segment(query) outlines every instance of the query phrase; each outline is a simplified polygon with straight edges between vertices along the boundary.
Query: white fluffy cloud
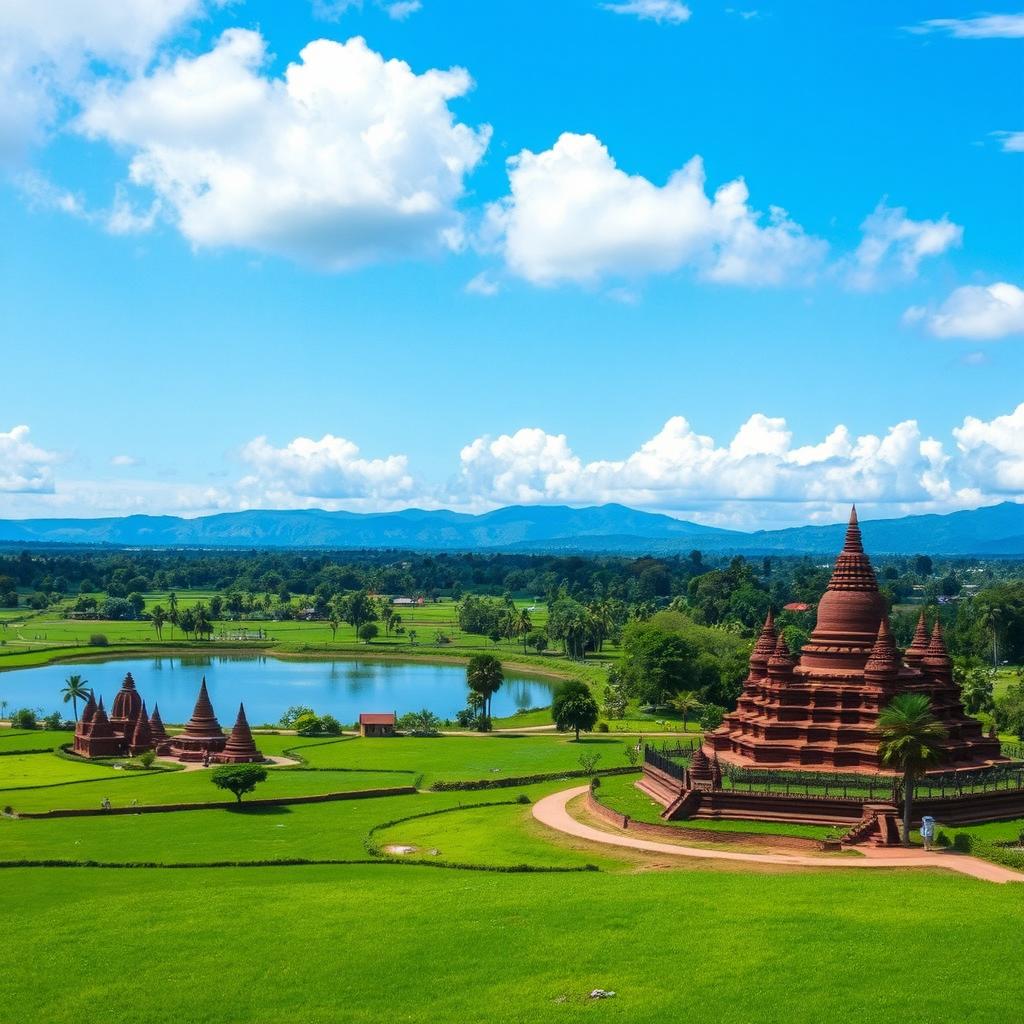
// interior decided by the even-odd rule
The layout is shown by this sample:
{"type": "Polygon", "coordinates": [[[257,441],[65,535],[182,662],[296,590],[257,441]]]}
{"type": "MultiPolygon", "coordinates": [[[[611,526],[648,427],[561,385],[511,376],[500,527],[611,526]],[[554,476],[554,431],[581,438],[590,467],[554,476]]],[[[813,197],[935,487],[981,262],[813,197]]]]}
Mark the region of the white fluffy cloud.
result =
{"type": "Polygon", "coordinates": [[[999,140],[1003,152],[1015,153],[1024,152],[1024,131],[1011,131],[1001,130],[989,133],[999,140]]]}
{"type": "Polygon", "coordinates": [[[962,243],[963,227],[950,221],[947,214],[937,221],[909,219],[905,208],[890,208],[882,201],[862,224],[862,240],[849,261],[846,275],[848,283],[855,288],[865,290],[915,278],[922,260],[940,255],[962,243]]]}
{"type": "Polygon", "coordinates": [[[283,447],[275,447],[264,437],[255,438],[243,447],[242,458],[254,472],[240,483],[242,488],[255,491],[265,503],[276,501],[294,505],[296,498],[337,499],[394,499],[411,495],[414,481],[408,472],[408,461],[405,455],[392,455],[382,459],[366,459],[360,456],[359,448],[347,439],[326,433],[319,441],[299,436],[283,447]]]}
{"type": "Polygon", "coordinates": [[[88,99],[78,124],[83,133],[133,150],[129,174],[133,185],[150,189],[187,239],[196,246],[230,246],[277,254],[334,270],[462,245],[462,218],[456,209],[465,177],[481,159],[489,141],[490,127],[471,128],[457,121],[447,103],[469,92],[473,81],[464,69],[432,70],[418,75],[403,61],[384,59],[357,36],[344,44],[322,39],[308,44],[280,79],[265,74],[266,44],[258,32],[233,28],[222,35],[211,51],[197,57],[182,57],[126,84],[106,82],[88,99]]]}
{"type": "Polygon", "coordinates": [[[840,424],[819,444],[795,447],[786,420],[758,413],[749,418],[726,445],[696,432],[683,416],[672,417],[657,434],[624,460],[583,462],[572,450],[566,437],[530,427],[496,438],[480,437],[462,450],[461,484],[464,494],[496,503],[551,501],[577,503],[616,501],[646,507],[677,509],[727,502],[787,502],[826,505],[850,501],[888,504],[953,504],[974,497],[965,490],[958,491],[948,471],[948,458],[940,441],[923,436],[915,420],[898,423],[882,435],[853,436],[840,424]]]}
{"type": "Polygon", "coordinates": [[[58,461],[57,453],[42,449],[29,440],[29,426],[19,425],[6,432],[0,432],[0,492],[15,493],[50,493],[54,489],[53,464],[58,461]]]}
{"type": "Polygon", "coordinates": [[[1011,335],[1024,333],[1024,290],[1010,283],[999,282],[984,286],[970,285],[956,288],[936,311],[930,311],[922,307],[910,307],[903,316],[907,323],[922,322],[930,333],[941,338],[960,338],[972,340],[995,340],[1011,335]]]}
{"type": "Polygon", "coordinates": [[[980,491],[990,493],[994,492],[1017,497],[1024,492],[1024,402],[1010,414],[996,417],[987,422],[971,416],[966,417],[962,425],[953,431],[966,471],[980,491]]]}
{"type": "Polygon", "coordinates": [[[665,22],[672,24],[678,24],[688,21],[691,16],[691,12],[688,6],[679,0],[620,0],[620,2],[612,2],[600,4],[604,9],[619,14],[632,15],[644,20],[652,20],[659,23],[665,22]]]}
{"type": "Polygon", "coordinates": [[[0,0],[0,125],[0,161],[10,162],[21,158],[29,146],[41,140],[57,116],[63,98],[76,94],[93,61],[120,71],[136,72],[149,61],[159,43],[174,29],[203,10],[203,0],[74,0],[57,4],[26,0],[0,0]]]}
{"type": "Polygon", "coordinates": [[[974,17],[958,19],[946,18],[927,20],[917,25],[909,27],[908,31],[918,34],[939,33],[945,34],[961,39],[1024,38],[1024,12],[1011,14],[985,14],[974,17]]]}
{"type": "Polygon", "coordinates": [[[630,175],[619,168],[606,148],[595,136],[566,133],[548,150],[537,154],[526,150],[509,160],[510,195],[489,207],[485,234],[498,243],[512,272],[536,284],[548,285],[569,281],[587,283],[606,277],[633,277],[692,266],[707,280],[735,284],[772,285],[809,276],[824,260],[827,244],[806,234],[780,207],[771,207],[767,219],[748,205],[748,189],[741,178],[721,186],[711,198],[706,194],[704,166],[700,157],[694,157],[661,187],[638,175],[630,175]]]}

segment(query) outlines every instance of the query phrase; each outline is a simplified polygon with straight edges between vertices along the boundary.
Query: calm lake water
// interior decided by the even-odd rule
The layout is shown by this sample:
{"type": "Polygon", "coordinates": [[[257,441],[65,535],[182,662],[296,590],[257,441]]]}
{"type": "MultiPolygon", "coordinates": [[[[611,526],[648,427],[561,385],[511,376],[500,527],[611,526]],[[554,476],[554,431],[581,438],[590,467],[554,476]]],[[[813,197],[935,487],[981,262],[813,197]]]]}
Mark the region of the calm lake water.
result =
{"type": "MultiPolygon", "coordinates": [[[[68,676],[79,673],[109,708],[126,672],[130,671],[149,709],[157,702],[165,722],[181,723],[190,716],[202,677],[206,677],[210,696],[223,727],[230,728],[242,700],[252,724],[276,722],[287,707],[297,704],[312,706],[317,713],[331,713],[343,723],[353,723],[361,712],[407,712],[428,708],[443,718],[451,718],[466,705],[465,667],[456,665],[350,659],[302,661],[261,656],[190,656],[186,657],[144,657],[52,665],[0,672],[0,700],[8,701],[8,713],[20,707],[41,708],[45,714],[59,708],[71,718],[71,706],[62,704],[59,692],[68,676]]],[[[511,673],[493,700],[494,716],[507,716],[522,708],[542,707],[551,703],[552,684],[511,673]]]]}

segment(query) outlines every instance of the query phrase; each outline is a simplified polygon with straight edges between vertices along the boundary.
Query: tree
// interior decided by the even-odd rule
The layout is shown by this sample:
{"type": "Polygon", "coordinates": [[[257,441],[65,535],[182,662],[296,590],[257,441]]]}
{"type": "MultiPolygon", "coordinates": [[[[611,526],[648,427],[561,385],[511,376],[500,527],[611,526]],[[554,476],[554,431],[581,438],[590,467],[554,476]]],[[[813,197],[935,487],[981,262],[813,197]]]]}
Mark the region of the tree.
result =
{"type": "Polygon", "coordinates": [[[77,702],[79,699],[86,701],[89,695],[89,691],[86,685],[87,681],[83,679],[81,675],[75,674],[68,677],[65,681],[65,685],[61,691],[64,704],[72,701],[75,721],[78,722],[77,702]]]}
{"type": "Polygon", "coordinates": [[[913,797],[915,782],[929,766],[940,761],[947,730],[933,714],[930,699],[924,694],[902,693],[895,696],[879,714],[877,730],[879,738],[879,753],[882,763],[903,770],[903,845],[909,847],[913,797]]]}
{"type": "Polygon", "coordinates": [[[171,638],[172,642],[174,637],[173,631],[173,627],[178,624],[178,600],[175,592],[171,591],[168,596],[168,604],[167,619],[171,624],[171,638]]]}
{"type": "Polygon", "coordinates": [[[328,622],[330,628],[332,633],[332,640],[336,640],[337,631],[340,625],[340,620],[336,611],[332,610],[328,622]]]}
{"type": "Polygon", "coordinates": [[[599,708],[586,684],[576,680],[570,680],[561,685],[556,691],[552,703],[552,717],[559,731],[575,730],[575,740],[579,741],[580,731],[591,731],[596,723],[599,715],[599,708]]]}
{"type": "Polygon", "coordinates": [[[211,780],[216,787],[233,792],[239,804],[244,794],[254,791],[257,784],[267,780],[267,770],[258,764],[250,763],[233,765],[224,765],[215,769],[211,775],[211,780]]]}
{"type": "Polygon", "coordinates": [[[348,595],[340,601],[339,609],[342,619],[352,625],[359,636],[362,625],[373,621],[376,616],[376,606],[365,590],[359,590],[348,595]]]}
{"type": "Polygon", "coordinates": [[[374,622],[366,622],[358,628],[358,636],[364,643],[369,644],[379,635],[379,628],[374,622]]]}
{"type": "Polygon", "coordinates": [[[151,622],[159,640],[162,640],[162,630],[167,621],[167,613],[161,605],[156,605],[151,612],[151,622]]]}
{"type": "Polygon", "coordinates": [[[996,670],[987,666],[980,658],[973,656],[953,658],[953,677],[960,689],[965,710],[970,714],[976,715],[980,712],[990,712],[993,708],[993,698],[996,670]]]}
{"type": "Polygon", "coordinates": [[[695,692],[691,691],[682,691],[669,700],[669,705],[683,718],[684,732],[687,731],[688,719],[693,713],[701,710],[703,705],[695,692]]]}
{"type": "Polygon", "coordinates": [[[280,722],[281,726],[286,729],[291,729],[296,728],[296,723],[305,716],[311,716],[315,714],[312,708],[304,705],[295,705],[288,708],[281,717],[280,722]]]}
{"type": "Polygon", "coordinates": [[[394,626],[395,622],[396,613],[393,607],[385,600],[382,603],[380,608],[379,617],[384,624],[386,637],[390,635],[391,628],[394,626]]]}
{"type": "Polygon", "coordinates": [[[542,629],[535,629],[530,632],[526,638],[527,644],[535,650],[538,654],[542,654],[547,648],[549,644],[549,639],[547,633],[542,629]]]}
{"type": "Polygon", "coordinates": [[[479,654],[472,657],[467,666],[467,684],[470,690],[480,695],[484,701],[484,711],[481,717],[481,731],[485,731],[489,728],[491,713],[491,701],[494,693],[500,689],[504,681],[503,667],[499,659],[490,654],[479,654]]]}

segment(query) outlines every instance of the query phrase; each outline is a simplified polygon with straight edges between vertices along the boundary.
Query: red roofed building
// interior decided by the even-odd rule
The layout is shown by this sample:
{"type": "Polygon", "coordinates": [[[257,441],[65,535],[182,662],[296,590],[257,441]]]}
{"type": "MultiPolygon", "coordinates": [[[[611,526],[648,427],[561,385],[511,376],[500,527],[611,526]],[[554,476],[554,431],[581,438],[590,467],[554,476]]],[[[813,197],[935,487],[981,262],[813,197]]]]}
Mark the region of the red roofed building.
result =
{"type": "Polygon", "coordinates": [[[361,713],[359,717],[359,732],[362,737],[383,737],[395,735],[396,717],[394,713],[361,713]]]}

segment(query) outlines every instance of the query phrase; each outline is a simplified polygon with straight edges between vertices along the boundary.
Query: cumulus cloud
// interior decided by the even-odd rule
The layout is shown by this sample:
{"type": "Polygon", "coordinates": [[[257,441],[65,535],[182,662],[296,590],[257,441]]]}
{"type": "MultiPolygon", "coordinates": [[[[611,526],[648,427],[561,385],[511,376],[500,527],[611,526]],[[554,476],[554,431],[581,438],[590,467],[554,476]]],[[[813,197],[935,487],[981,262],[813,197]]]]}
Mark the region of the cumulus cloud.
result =
{"type": "Polygon", "coordinates": [[[222,35],[209,53],[181,58],[125,83],[105,82],[87,99],[77,127],[92,139],[104,139],[133,151],[129,172],[131,183],[150,190],[187,240],[197,247],[230,246],[281,255],[336,271],[380,260],[461,247],[463,219],[456,208],[466,176],[482,158],[491,134],[488,125],[473,129],[457,121],[448,105],[473,87],[465,69],[430,70],[418,75],[403,61],[384,59],[357,36],[342,44],[324,39],[309,43],[279,79],[266,74],[266,42],[258,32],[233,28],[222,35]]]}
{"type": "Polygon", "coordinates": [[[935,311],[919,306],[910,307],[904,314],[905,323],[922,323],[931,334],[941,338],[959,338],[973,340],[995,340],[1012,335],[1024,333],[1024,290],[1012,283],[998,282],[985,286],[970,285],[956,288],[935,311]]]}
{"type": "Polygon", "coordinates": [[[1000,130],[990,133],[990,134],[998,139],[1000,143],[1002,151],[1013,153],[1024,152],[1024,131],[1012,131],[1000,130]]]}
{"type": "Polygon", "coordinates": [[[293,504],[296,498],[331,499],[395,499],[412,494],[413,480],[408,471],[408,461],[405,455],[393,455],[380,459],[364,459],[354,442],[326,433],[319,441],[299,436],[283,447],[275,447],[264,437],[257,437],[243,447],[242,458],[254,472],[239,484],[243,489],[254,490],[264,502],[293,504]]]}
{"type": "Polygon", "coordinates": [[[112,466],[120,468],[131,468],[140,465],[141,460],[134,456],[127,454],[119,454],[112,457],[110,461],[112,466]]]}
{"type": "Polygon", "coordinates": [[[862,239],[856,250],[847,262],[846,279],[850,286],[864,291],[891,283],[916,278],[922,260],[940,255],[962,243],[963,228],[949,220],[945,213],[938,221],[925,220],[915,221],[908,217],[906,208],[889,208],[883,200],[861,225],[862,239]]]}
{"type": "Polygon", "coordinates": [[[397,0],[394,2],[385,4],[385,10],[389,17],[394,20],[402,21],[422,9],[422,5],[421,0],[397,0]]]}
{"type": "Polygon", "coordinates": [[[0,432],[0,492],[11,493],[50,493],[54,489],[53,464],[58,461],[58,454],[38,447],[29,440],[30,428],[25,425],[17,425],[7,432],[0,432]]]}
{"type": "Polygon", "coordinates": [[[187,20],[202,12],[203,0],[77,0],[58,6],[26,0],[0,0],[0,94],[5,99],[0,107],[0,162],[13,162],[23,158],[28,147],[41,141],[55,122],[64,99],[75,96],[96,63],[121,72],[136,72],[148,63],[160,42],[187,20]]]}
{"type": "Polygon", "coordinates": [[[492,297],[500,293],[501,288],[499,282],[490,274],[486,270],[472,277],[465,285],[465,291],[470,294],[480,295],[486,297],[492,297]]]}
{"type": "Polygon", "coordinates": [[[689,20],[692,11],[680,0],[623,0],[619,2],[601,3],[602,8],[617,14],[632,15],[644,20],[651,20],[660,23],[680,24],[689,20]]]}
{"type": "Polygon", "coordinates": [[[944,18],[927,20],[917,25],[908,27],[908,31],[918,34],[941,33],[960,39],[1024,38],[1024,13],[1011,14],[985,14],[963,19],[944,18]]]}
{"type": "Polygon", "coordinates": [[[748,205],[748,189],[742,178],[723,185],[710,198],[706,193],[703,161],[696,155],[661,187],[641,176],[628,174],[619,168],[605,146],[595,136],[564,133],[550,150],[538,153],[525,150],[508,161],[510,195],[489,207],[484,236],[500,248],[511,271],[535,284],[550,285],[565,282],[592,283],[609,276],[634,277],[692,267],[706,280],[734,284],[773,285],[810,276],[824,260],[827,244],[806,234],[781,208],[773,206],[766,218],[748,205]]]}
{"type": "Polygon", "coordinates": [[[953,430],[966,472],[979,490],[1017,496],[1024,492],[1024,402],[1010,414],[998,416],[987,422],[971,416],[965,418],[962,426],[953,430]]]}
{"type": "Polygon", "coordinates": [[[670,418],[661,431],[623,460],[582,461],[563,434],[550,434],[539,428],[524,428],[507,435],[479,437],[461,451],[460,492],[468,498],[493,504],[551,502],[581,504],[614,501],[646,508],[700,511],[700,517],[709,522],[727,509],[734,523],[752,514],[737,512],[742,505],[790,506],[789,521],[810,519],[815,509],[827,516],[842,503],[854,501],[884,509],[910,511],[945,510],[979,504],[991,493],[990,480],[1011,491],[1024,463],[1024,404],[1015,414],[985,424],[969,418],[955,432],[959,449],[954,459],[940,440],[923,435],[916,420],[898,422],[883,433],[854,436],[845,425],[837,425],[820,443],[796,446],[785,419],[757,413],[744,422],[726,444],[699,433],[681,416],[670,418]]]}

